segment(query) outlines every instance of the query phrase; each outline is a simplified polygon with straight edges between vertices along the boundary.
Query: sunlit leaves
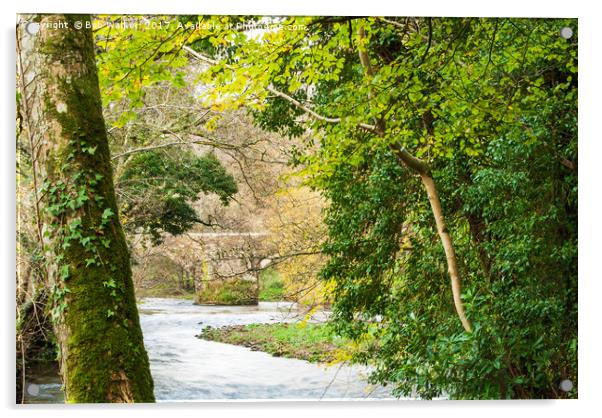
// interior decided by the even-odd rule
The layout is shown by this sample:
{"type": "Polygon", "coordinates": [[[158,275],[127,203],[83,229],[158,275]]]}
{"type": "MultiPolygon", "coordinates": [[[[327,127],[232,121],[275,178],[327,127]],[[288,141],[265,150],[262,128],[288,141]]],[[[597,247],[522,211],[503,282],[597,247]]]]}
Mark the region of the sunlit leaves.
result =
{"type": "MultiPolygon", "coordinates": [[[[177,17],[169,16],[131,16],[127,17],[113,15],[98,17],[100,27],[95,33],[95,40],[97,48],[97,62],[100,86],[104,106],[127,97],[133,110],[144,105],[145,87],[167,81],[171,82],[176,86],[183,86],[183,67],[188,64],[188,58],[182,50],[182,46],[187,42],[192,42],[204,34],[199,31],[190,30],[183,26],[177,17]]],[[[137,116],[135,112],[123,112],[122,117],[115,122],[115,126],[120,127],[137,116]]]]}

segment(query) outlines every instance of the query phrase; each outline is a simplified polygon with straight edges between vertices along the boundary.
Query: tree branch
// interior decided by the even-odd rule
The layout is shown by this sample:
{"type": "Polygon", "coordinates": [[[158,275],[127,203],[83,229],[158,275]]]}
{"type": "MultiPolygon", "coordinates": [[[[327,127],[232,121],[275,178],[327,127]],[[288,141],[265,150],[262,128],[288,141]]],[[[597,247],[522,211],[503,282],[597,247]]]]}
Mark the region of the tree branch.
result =
{"type": "MultiPolygon", "coordinates": [[[[400,148],[391,145],[390,148],[400,159],[406,166],[419,174],[427,194],[439,237],[445,252],[446,258],[451,284],[453,300],[456,311],[464,329],[468,332],[472,332],[472,327],[470,322],[466,316],[463,303],[461,297],[461,281],[458,270],[455,250],[448,229],[447,229],[439,197],[434,180],[430,172],[430,168],[426,162],[415,157],[408,152],[404,147],[400,148]]],[[[359,52],[360,60],[365,69],[366,73],[371,77],[373,71],[370,65],[368,53],[365,49],[359,48],[359,52]]],[[[379,123],[378,130],[380,136],[384,135],[385,127],[384,119],[379,123]]],[[[358,33],[360,40],[365,36],[364,29],[360,26],[358,33]]]]}
{"type": "Polygon", "coordinates": [[[426,49],[424,53],[421,58],[420,63],[417,65],[421,65],[425,60],[430,49],[432,41],[432,18],[428,16],[427,20],[428,24],[428,41],[426,49]]]}
{"type": "MultiPolygon", "coordinates": [[[[342,122],[342,118],[339,117],[335,118],[327,117],[319,114],[292,97],[280,91],[275,89],[271,86],[267,86],[266,90],[275,95],[287,101],[313,118],[327,123],[336,124],[342,122]]],[[[186,46],[182,48],[197,59],[213,66],[218,65],[217,61],[195,51],[189,47],[186,46]]],[[[377,129],[374,125],[362,123],[358,123],[357,126],[363,129],[376,133],[377,129]]],[[[235,68],[229,65],[225,65],[226,68],[233,70],[235,68]]]]}
{"type": "Polygon", "coordinates": [[[131,149],[121,153],[114,154],[111,158],[114,160],[136,153],[174,146],[185,145],[205,145],[217,148],[230,149],[235,149],[238,147],[227,144],[218,142],[196,135],[194,136],[201,138],[201,139],[186,141],[173,132],[165,130],[164,132],[179,139],[176,141],[160,144],[131,149]]]}
{"type": "Polygon", "coordinates": [[[407,26],[402,23],[388,19],[384,17],[378,17],[377,20],[378,20],[404,30],[404,32],[407,28],[405,27],[407,26]]]}

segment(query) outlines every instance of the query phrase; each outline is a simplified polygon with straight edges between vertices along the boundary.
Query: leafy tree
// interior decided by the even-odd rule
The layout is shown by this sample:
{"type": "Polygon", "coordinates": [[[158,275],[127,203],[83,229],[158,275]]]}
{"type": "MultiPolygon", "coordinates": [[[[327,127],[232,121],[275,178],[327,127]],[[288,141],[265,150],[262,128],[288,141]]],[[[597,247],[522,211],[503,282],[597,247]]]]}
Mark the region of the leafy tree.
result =
{"type": "MultiPolygon", "coordinates": [[[[105,80],[104,88],[101,93],[106,102],[104,111],[110,133],[110,142],[119,207],[129,241],[133,242],[137,233],[149,237],[154,246],[163,241],[164,233],[178,235],[190,230],[197,224],[214,227],[214,221],[206,216],[204,220],[197,212],[201,194],[217,194],[222,205],[227,206],[238,191],[236,180],[220,162],[214,151],[221,148],[236,149],[236,145],[227,140],[222,140],[203,126],[214,117],[210,109],[204,108],[196,97],[194,82],[195,69],[189,69],[186,76],[181,75],[183,70],[169,59],[170,65],[165,64],[160,57],[155,60],[147,59],[143,77],[149,83],[138,83],[135,76],[127,72],[129,67],[120,69],[125,72],[116,76],[118,82],[105,80]],[[152,77],[148,74],[162,73],[163,77],[152,77]],[[126,94],[115,96],[116,89],[126,94]],[[129,112],[127,120],[123,120],[123,115],[129,112]]],[[[119,51],[122,43],[115,44],[103,42],[107,35],[97,36],[96,43],[104,47],[99,61],[105,73],[117,70],[116,64],[120,64],[119,51]]],[[[145,39],[151,46],[154,41],[145,38],[151,36],[141,29],[134,44],[145,39]]],[[[127,29],[122,35],[127,37],[132,33],[127,29]]],[[[160,30],[169,39],[172,35],[160,30]]]]}
{"type": "Polygon", "coordinates": [[[190,229],[197,223],[211,224],[201,220],[192,204],[198,200],[200,193],[214,193],[218,195],[223,204],[227,205],[238,189],[235,180],[224,168],[214,154],[210,153],[200,157],[189,151],[181,150],[176,152],[148,151],[137,154],[129,163],[119,180],[121,194],[124,198],[122,213],[126,220],[127,227],[131,232],[142,231],[151,235],[152,242],[158,245],[162,240],[161,232],[178,235],[190,229]]]}

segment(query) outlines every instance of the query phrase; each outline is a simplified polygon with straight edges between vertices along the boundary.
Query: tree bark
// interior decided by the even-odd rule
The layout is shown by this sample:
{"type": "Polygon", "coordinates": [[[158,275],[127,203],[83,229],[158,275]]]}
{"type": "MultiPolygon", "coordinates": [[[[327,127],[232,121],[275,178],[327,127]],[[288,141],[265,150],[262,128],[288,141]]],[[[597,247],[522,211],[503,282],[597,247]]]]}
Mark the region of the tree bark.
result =
{"type": "Polygon", "coordinates": [[[95,62],[92,31],[84,24],[92,20],[86,15],[37,15],[22,17],[17,29],[19,56],[23,63],[21,74],[26,90],[22,99],[28,101],[30,112],[29,126],[33,126],[39,135],[40,149],[38,159],[44,247],[48,285],[51,291],[53,321],[60,352],[61,373],[67,402],[154,402],[153,384],[136,306],[130,264],[130,257],[122,228],[118,218],[108,143],[103,116],[95,62]],[[27,22],[37,22],[40,30],[36,33],[26,30],[27,22]],[[83,23],[84,27],[77,30],[75,22],[83,23]]]}

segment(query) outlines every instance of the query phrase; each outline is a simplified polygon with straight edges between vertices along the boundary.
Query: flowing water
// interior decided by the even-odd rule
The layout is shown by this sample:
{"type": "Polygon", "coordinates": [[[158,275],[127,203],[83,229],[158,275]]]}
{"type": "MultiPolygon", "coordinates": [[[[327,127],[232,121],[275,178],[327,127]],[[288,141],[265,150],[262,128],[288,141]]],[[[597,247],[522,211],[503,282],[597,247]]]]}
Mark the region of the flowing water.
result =
{"type": "MultiPolygon", "coordinates": [[[[244,347],[197,339],[196,335],[206,326],[240,325],[254,323],[290,322],[298,319],[298,314],[291,303],[262,302],[257,306],[195,306],[188,300],[165,298],[147,298],[140,303],[139,310],[145,345],[149,356],[157,401],[252,400],[256,399],[301,400],[389,398],[389,393],[385,388],[369,385],[365,380],[367,370],[356,366],[335,365],[330,367],[300,360],[276,357],[244,347]]],[[[57,375],[38,375],[26,383],[26,402],[63,402],[57,375]]]]}

